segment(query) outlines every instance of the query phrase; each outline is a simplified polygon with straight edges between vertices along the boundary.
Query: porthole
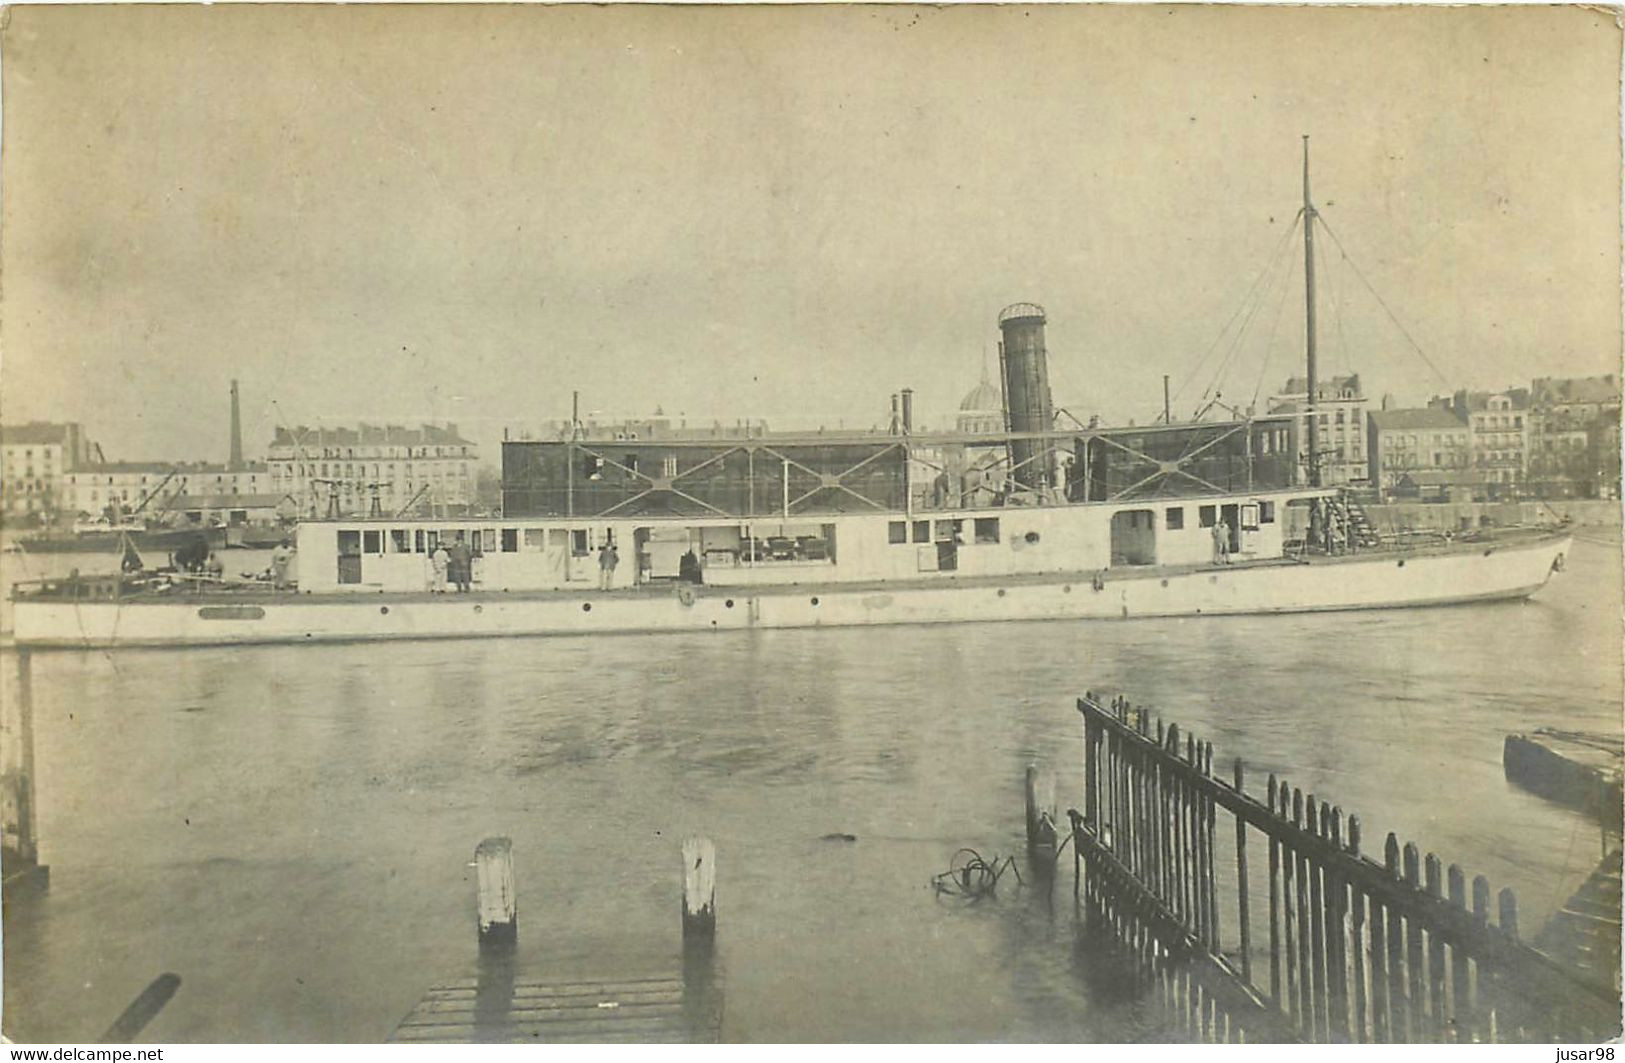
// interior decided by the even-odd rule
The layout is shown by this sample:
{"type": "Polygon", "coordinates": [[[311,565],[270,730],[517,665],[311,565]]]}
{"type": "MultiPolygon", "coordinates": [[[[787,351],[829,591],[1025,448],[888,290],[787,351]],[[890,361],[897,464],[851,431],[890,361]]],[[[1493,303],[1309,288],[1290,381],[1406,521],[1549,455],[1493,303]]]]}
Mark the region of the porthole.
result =
{"type": "Polygon", "coordinates": [[[591,602],[587,603],[583,603],[582,608],[583,612],[590,612],[592,608],[591,602]]]}
{"type": "Polygon", "coordinates": [[[1400,559],[1397,563],[1397,567],[1402,568],[1405,566],[1405,559],[1400,559]]]}
{"type": "Polygon", "coordinates": [[[1070,593],[1072,589],[1071,584],[1064,584],[1062,589],[1064,593],[1070,593]]]}
{"type": "Polygon", "coordinates": [[[734,607],[734,600],[730,598],[725,600],[725,607],[730,609],[734,607]]]}
{"type": "Polygon", "coordinates": [[[1165,588],[1169,586],[1169,581],[1165,578],[1160,581],[1161,586],[1165,588]]]}
{"type": "Polygon", "coordinates": [[[1000,588],[997,592],[997,596],[1002,598],[1006,596],[1006,589],[1000,588]]]}
{"type": "Polygon", "coordinates": [[[388,615],[390,611],[388,606],[380,606],[380,615],[388,615]]]}
{"type": "Polygon", "coordinates": [[[1024,536],[1024,541],[1029,544],[1037,544],[1040,540],[1040,534],[1036,531],[1027,531],[1024,536]]]}
{"type": "Polygon", "coordinates": [[[816,595],[810,598],[810,603],[813,607],[817,607],[819,604],[819,599],[816,595]]]}
{"type": "Polygon", "coordinates": [[[473,608],[474,613],[479,614],[483,613],[483,605],[479,604],[475,604],[473,608]]]}

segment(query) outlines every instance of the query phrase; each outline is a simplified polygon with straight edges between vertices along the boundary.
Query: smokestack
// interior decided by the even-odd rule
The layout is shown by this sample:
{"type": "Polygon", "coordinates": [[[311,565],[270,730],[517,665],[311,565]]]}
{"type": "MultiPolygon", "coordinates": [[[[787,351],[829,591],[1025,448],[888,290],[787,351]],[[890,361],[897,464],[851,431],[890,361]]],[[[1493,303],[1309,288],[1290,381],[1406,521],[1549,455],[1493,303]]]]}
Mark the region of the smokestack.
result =
{"type": "MultiPolygon", "coordinates": [[[[1002,335],[1001,362],[1008,429],[1013,433],[1043,433],[1053,430],[1053,408],[1048,380],[1045,332],[1046,316],[1042,307],[1029,303],[1016,303],[1001,311],[998,320],[1002,335]]],[[[1040,439],[1010,440],[1011,475],[1020,486],[1034,489],[1048,486],[1049,478],[1046,461],[1047,441],[1040,439]]]]}
{"type": "Polygon", "coordinates": [[[913,424],[912,417],[912,389],[904,388],[901,392],[901,407],[902,431],[904,435],[911,434],[913,424]]]}
{"type": "Polygon", "coordinates": [[[230,447],[228,468],[232,471],[239,471],[244,466],[243,455],[238,380],[232,379],[230,387],[230,447]]]}
{"type": "Polygon", "coordinates": [[[888,433],[894,435],[899,434],[900,426],[899,401],[899,397],[898,393],[892,393],[890,397],[891,410],[890,425],[889,423],[888,433]]]}

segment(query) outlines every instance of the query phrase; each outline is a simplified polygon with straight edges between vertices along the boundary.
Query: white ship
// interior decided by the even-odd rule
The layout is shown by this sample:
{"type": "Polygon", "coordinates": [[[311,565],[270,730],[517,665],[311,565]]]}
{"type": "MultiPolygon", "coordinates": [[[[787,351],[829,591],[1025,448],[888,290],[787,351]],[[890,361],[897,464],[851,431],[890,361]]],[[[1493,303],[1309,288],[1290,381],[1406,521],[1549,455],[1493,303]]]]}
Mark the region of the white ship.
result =
{"type": "Polygon", "coordinates": [[[17,588],[14,637],[19,645],[49,647],[159,646],[690,631],[1021,620],[1097,620],[1415,607],[1529,597],[1561,569],[1572,542],[1563,530],[1465,530],[1429,543],[1381,541],[1343,490],[1323,485],[1315,416],[1313,229],[1305,163],[1304,214],[1308,310],[1308,410],[1221,422],[1058,429],[1049,391],[1044,309],[1020,302],[999,314],[1003,431],[929,435],[913,433],[907,399],[891,434],[590,440],[574,430],[557,441],[503,444],[504,517],[479,519],[355,518],[303,522],[297,529],[297,590],[211,586],[147,575],[55,580],[17,588]],[[436,547],[460,544],[472,558],[469,572],[440,591],[435,573],[436,547]]]}

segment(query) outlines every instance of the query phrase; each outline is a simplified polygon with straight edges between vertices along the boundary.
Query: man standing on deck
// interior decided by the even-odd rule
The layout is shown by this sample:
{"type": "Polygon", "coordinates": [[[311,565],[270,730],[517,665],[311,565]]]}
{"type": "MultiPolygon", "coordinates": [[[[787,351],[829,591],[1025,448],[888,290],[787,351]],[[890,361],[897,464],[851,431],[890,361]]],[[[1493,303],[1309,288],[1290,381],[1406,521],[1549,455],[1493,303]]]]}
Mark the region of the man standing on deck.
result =
{"type": "Polygon", "coordinates": [[[284,538],[273,551],[271,557],[271,568],[273,588],[278,591],[286,590],[289,585],[289,570],[292,554],[289,540],[284,538]]]}
{"type": "Polygon", "coordinates": [[[618,563],[618,554],[612,540],[606,539],[600,551],[599,557],[600,577],[600,588],[608,591],[612,587],[614,571],[618,563]]]}
{"type": "Polygon", "coordinates": [[[468,593],[471,589],[472,551],[466,538],[460,538],[453,543],[450,551],[451,573],[459,593],[468,593]]]}
{"type": "Polygon", "coordinates": [[[439,543],[431,553],[430,560],[432,578],[431,583],[431,593],[441,594],[445,593],[448,569],[450,564],[450,556],[443,543],[439,543]]]}
{"type": "Polygon", "coordinates": [[[1226,521],[1222,517],[1217,519],[1212,529],[1213,545],[1213,564],[1229,564],[1229,529],[1226,521]]]}

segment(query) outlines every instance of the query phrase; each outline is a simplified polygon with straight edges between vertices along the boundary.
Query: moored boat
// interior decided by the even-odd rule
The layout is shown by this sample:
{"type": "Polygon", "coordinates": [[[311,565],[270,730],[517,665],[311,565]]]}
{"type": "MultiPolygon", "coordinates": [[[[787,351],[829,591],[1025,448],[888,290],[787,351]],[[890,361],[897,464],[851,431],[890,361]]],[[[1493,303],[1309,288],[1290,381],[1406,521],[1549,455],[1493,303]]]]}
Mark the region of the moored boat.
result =
{"type": "Polygon", "coordinates": [[[1005,620],[1081,620],[1281,613],[1442,605],[1529,597],[1562,568],[1572,541],[1565,529],[1510,530],[1417,541],[1383,540],[1345,489],[1322,483],[1316,416],[1312,233],[1306,152],[1303,208],[1306,254],[1308,398],[1303,411],[1141,427],[1059,429],[1048,383],[1045,310],[1031,303],[1014,303],[999,314],[1003,432],[914,433],[906,399],[892,434],[593,441],[574,429],[562,440],[503,443],[503,517],[477,519],[341,518],[304,522],[297,527],[297,591],[144,576],[18,585],[15,640],[35,646],[173,645],[841,626],[1005,620]]]}

